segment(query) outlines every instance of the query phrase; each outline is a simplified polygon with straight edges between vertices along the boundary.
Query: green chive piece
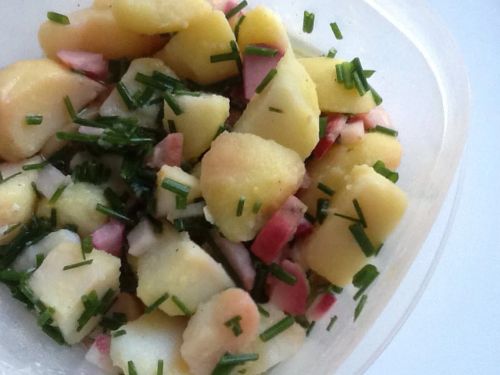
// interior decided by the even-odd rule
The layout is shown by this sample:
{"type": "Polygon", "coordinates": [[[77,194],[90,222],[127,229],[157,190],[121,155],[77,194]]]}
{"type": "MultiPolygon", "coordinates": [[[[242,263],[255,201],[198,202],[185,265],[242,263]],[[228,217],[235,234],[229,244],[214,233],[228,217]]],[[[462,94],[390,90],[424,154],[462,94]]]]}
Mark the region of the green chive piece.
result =
{"type": "Polygon", "coordinates": [[[397,182],[399,178],[399,174],[398,173],[387,168],[383,162],[379,160],[373,166],[373,168],[376,172],[385,177],[394,183],[396,183],[397,182]]]}
{"type": "Polygon", "coordinates": [[[396,137],[398,136],[398,131],[385,127],[380,125],[376,125],[375,128],[371,129],[370,132],[377,132],[391,136],[396,137]]]}
{"type": "Polygon", "coordinates": [[[367,296],[366,294],[362,296],[357,305],[355,309],[354,317],[354,321],[356,321],[360,315],[367,301],[367,296]]]}
{"type": "Polygon", "coordinates": [[[327,327],[327,331],[330,332],[336,322],[338,318],[336,315],[331,318],[329,323],[327,327]]]}
{"type": "Polygon", "coordinates": [[[49,204],[55,204],[61,196],[66,188],[67,188],[67,185],[60,185],[49,200],[49,204]]]}
{"type": "Polygon", "coordinates": [[[127,333],[126,330],[122,330],[124,329],[116,331],[112,334],[113,339],[114,338],[115,338],[125,335],[127,333]]]}
{"type": "Polygon", "coordinates": [[[355,77],[359,82],[359,87],[358,91],[362,91],[364,93],[359,95],[362,95],[371,89],[366,78],[360,59],[357,57],[355,58],[354,58],[352,62],[354,70],[357,74],[357,78],[355,77]]]}
{"type": "Polygon", "coordinates": [[[132,111],[137,109],[137,105],[125,84],[121,81],[117,83],[116,88],[123,101],[124,102],[128,109],[132,111]]]}
{"type": "Polygon", "coordinates": [[[90,254],[92,252],[93,248],[92,238],[89,234],[89,236],[84,237],[81,242],[82,254],[84,261],[86,258],[86,254],[90,254]]]}
{"type": "Polygon", "coordinates": [[[355,87],[358,92],[359,96],[364,96],[366,93],[366,91],[364,87],[359,73],[357,72],[359,71],[354,71],[352,76],[353,76],[354,83],[355,87]]]}
{"type": "Polygon", "coordinates": [[[246,55],[252,55],[268,57],[273,57],[277,55],[278,54],[278,50],[274,48],[258,46],[256,45],[247,45],[244,51],[245,56],[246,55]]]}
{"type": "Polygon", "coordinates": [[[315,14],[311,12],[305,11],[304,10],[303,23],[303,32],[307,33],[311,33],[312,32],[314,28],[315,18],[315,14]]]}
{"type": "Polygon", "coordinates": [[[241,327],[240,322],[242,319],[242,317],[238,315],[230,319],[224,323],[225,326],[232,330],[233,334],[237,337],[243,333],[243,331],[241,327]]]}
{"type": "Polygon", "coordinates": [[[127,365],[128,367],[128,375],[138,375],[137,370],[133,361],[128,361],[127,365]]]}
{"type": "Polygon", "coordinates": [[[168,127],[169,133],[175,133],[177,132],[176,125],[174,120],[168,120],[167,123],[168,123],[168,127]]]}
{"type": "Polygon", "coordinates": [[[342,32],[341,31],[337,23],[335,21],[334,23],[330,23],[330,26],[332,31],[334,35],[337,40],[342,40],[343,38],[342,32]]]}
{"type": "Polygon", "coordinates": [[[44,162],[32,164],[27,164],[22,167],[23,170],[25,171],[36,170],[40,170],[44,168],[48,163],[49,162],[45,161],[44,162]]]}
{"type": "Polygon", "coordinates": [[[283,110],[282,110],[278,108],[273,107],[269,107],[268,109],[270,112],[281,113],[279,114],[283,113],[283,110]]]}
{"type": "Polygon", "coordinates": [[[210,375],[227,375],[231,374],[234,367],[245,364],[246,362],[259,360],[259,355],[254,353],[244,354],[231,354],[227,353],[221,357],[215,368],[210,375]]]}
{"type": "Polygon", "coordinates": [[[383,102],[383,100],[382,98],[374,88],[370,86],[370,90],[372,94],[372,96],[376,105],[378,106],[379,105],[383,102]]]}
{"type": "Polygon", "coordinates": [[[164,371],[164,360],[158,360],[157,366],[157,370],[156,375],[163,375],[164,371]]]}
{"type": "Polygon", "coordinates": [[[134,79],[138,82],[144,85],[161,91],[165,91],[168,89],[173,89],[173,87],[172,86],[150,76],[148,76],[142,73],[137,73],[134,79]]]}
{"type": "Polygon", "coordinates": [[[266,318],[270,316],[270,314],[262,305],[258,304],[257,303],[257,307],[260,314],[261,315],[266,318]]]}
{"type": "Polygon", "coordinates": [[[376,250],[366,233],[362,224],[360,223],[356,223],[349,226],[349,229],[356,241],[366,257],[370,257],[376,254],[376,250]]]}
{"type": "Polygon", "coordinates": [[[89,259],[91,260],[88,260],[80,262],[73,264],[67,265],[63,267],[63,271],[69,270],[77,268],[84,266],[90,265],[93,263],[93,259],[89,259]]]}
{"type": "Polygon", "coordinates": [[[199,97],[203,94],[199,91],[192,91],[184,89],[176,89],[172,92],[177,96],[186,96],[199,97]]]}
{"type": "Polygon", "coordinates": [[[18,172],[14,174],[13,174],[10,176],[6,178],[3,178],[0,173],[0,184],[3,183],[4,183],[22,174],[22,172],[18,172]]]}
{"type": "Polygon", "coordinates": [[[12,232],[18,228],[22,225],[21,223],[17,223],[17,224],[12,225],[8,227],[8,229],[3,232],[3,235],[6,235],[12,232]]]}
{"type": "Polygon", "coordinates": [[[45,258],[45,255],[43,254],[37,254],[36,257],[35,261],[36,265],[36,268],[39,268],[43,262],[45,258]]]}
{"type": "Polygon", "coordinates": [[[360,223],[360,220],[357,218],[352,217],[347,215],[345,215],[338,213],[334,213],[334,217],[335,216],[351,221],[356,223],[360,223]]]}
{"type": "Polygon", "coordinates": [[[317,209],[316,218],[319,224],[322,224],[327,217],[328,215],[328,210],[330,206],[330,200],[328,199],[321,198],[317,200],[317,209]]]}
{"type": "Polygon", "coordinates": [[[325,137],[326,133],[327,126],[328,120],[327,116],[321,116],[319,119],[319,135],[320,139],[325,137]]]}
{"type": "Polygon", "coordinates": [[[157,81],[164,83],[167,87],[170,87],[175,90],[180,89],[184,89],[186,88],[183,82],[178,79],[175,78],[167,75],[161,72],[155,70],[153,73],[152,78],[157,81]]]}
{"type": "Polygon", "coordinates": [[[298,281],[297,280],[296,276],[284,270],[282,267],[275,263],[273,263],[269,266],[269,270],[274,277],[285,283],[289,285],[294,285],[298,281]]]}
{"type": "Polygon", "coordinates": [[[363,73],[366,78],[370,78],[374,75],[376,71],[374,70],[363,70],[363,73]]]}
{"type": "Polygon", "coordinates": [[[167,177],[162,182],[161,187],[173,193],[182,197],[187,198],[189,193],[191,189],[191,187],[182,183],[176,181],[167,177]]]}
{"type": "Polygon", "coordinates": [[[101,137],[97,135],[83,134],[79,133],[57,132],[56,134],[57,138],[61,140],[78,142],[87,143],[96,143],[100,138],[101,137]]]}
{"type": "Polygon", "coordinates": [[[51,210],[50,221],[52,226],[55,227],[57,226],[57,210],[55,208],[51,208],[51,210]]]}
{"type": "Polygon", "coordinates": [[[235,40],[231,40],[230,45],[233,55],[234,53],[236,63],[240,74],[243,72],[243,66],[239,50],[238,45],[235,40]]]}
{"type": "Polygon", "coordinates": [[[165,101],[173,112],[177,116],[181,115],[183,112],[182,108],[181,108],[176,100],[172,94],[168,92],[165,92],[163,95],[165,101]]]}
{"type": "Polygon", "coordinates": [[[210,58],[210,62],[213,63],[217,63],[222,62],[231,61],[235,60],[235,56],[233,52],[229,52],[231,53],[225,53],[216,55],[212,55],[210,58]]]}
{"type": "Polygon", "coordinates": [[[181,195],[176,195],[176,209],[178,210],[182,210],[186,209],[187,205],[187,198],[185,197],[179,196],[181,195]]]}
{"type": "Polygon", "coordinates": [[[336,51],[338,50],[332,47],[328,52],[326,56],[326,57],[334,59],[336,55],[338,51],[336,51]]]}
{"type": "Polygon", "coordinates": [[[245,19],[247,17],[244,15],[242,15],[239,19],[235,27],[235,31],[234,32],[236,41],[237,39],[238,41],[239,33],[241,25],[245,19]]]}
{"type": "Polygon", "coordinates": [[[344,83],[344,75],[343,64],[337,64],[336,67],[336,78],[338,83],[344,83]]]}
{"type": "Polygon", "coordinates": [[[276,68],[274,68],[269,71],[269,72],[258,86],[256,89],[256,93],[261,93],[265,88],[272,80],[276,75],[278,72],[276,68]]]}
{"type": "Polygon", "coordinates": [[[354,296],[354,300],[357,300],[366,290],[380,274],[376,266],[372,265],[373,264],[368,264],[355,274],[352,281],[354,286],[359,289],[354,296]]]}
{"type": "Polygon", "coordinates": [[[287,316],[269,328],[259,335],[260,339],[264,342],[266,342],[270,340],[292,326],[293,325],[295,321],[293,317],[291,316],[287,316]]]}
{"type": "Polygon", "coordinates": [[[25,117],[25,121],[26,125],[41,125],[43,121],[43,116],[41,115],[26,115],[25,117]]]}
{"type": "Polygon", "coordinates": [[[244,0],[240,2],[240,3],[230,10],[225,14],[227,19],[229,19],[237,14],[247,6],[248,4],[246,0],[244,0]]]}
{"type": "Polygon", "coordinates": [[[344,82],[343,82],[346,89],[350,89],[354,88],[353,70],[352,63],[350,62],[345,62],[342,64],[343,76],[344,82]]]}
{"type": "Polygon", "coordinates": [[[367,224],[363,212],[359,203],[357,199],[353,199],[353,204],[359,219],[359,222],[364,226],[362,227],[367,228],[367,224]]]}
{"type": "Polygon", "coordinates": [[[174,220],[174,226],[178,232],[182,232],[186,230],[185,226],[184,221],[182,218],[178,218],[174,220]]]}
{"type": "Polygon", "coordinates": [[[321,182],[319,184],[318,182],[317,188],[324,193],[329,196],[333,196],[335,193],[335,191],[325,184],[321,182]]]}
{"type": "Polygon", "coordinates": [[[308,337],[315,326],[316,325],[316,321],[312,321],[309,325],[306,331],[306,336],[308,337]]]}
{"type": "Polygon", "coordinates": [[[70,24],[70,20],[69,19],[66,15],[51,11],[50,11],[48,12],[47,13],[47,17],[50,21],[63,25],[68,25],[70,24]]]}
{"type": "Polygon", "coordinates": [[[165,293],[161,296],[155,301],[150,305],[146,307],[145,312],[145,314],[148,314],[154,311],[155,310],[169,298],[169,294],[167,293],[165,293]]]}
{"type": "Polygon", "coordinates": [[[121,213],[114,210],[101,204],[97,204],[96,209],[98,211],[107,216],[115,218],[119,220],[131,223],[132,221],[131,219],[121,213]]]}
{"type": "Polygon", "coordinates": [[[52,321],[52,317],[55,311],[52,307],[47,307],[49,308],[44,309],[38,317],[37,322],[37,324],[41,327],[51,323],[52,321]]]}
{"type": "Polygon", "coordinates": [[[256,202],[255,202],[252,208],[252,212],[255,214],[257,214],[260,210],[262,207],[262,202],[258,201],[256,202]]]}
{"type": "Polygon", "coordinates": [[[239,198],[236,211],[236,216],[238,217],[242,216],[244,210],[244,206],[245,204],[246,198],[242,196],[242,197],[239,198]]]}
{"type": "Polygon", "coordinates": [[[138,90],[137,95],[138,96],[134,95],[134,100],[137,104],[137,106],[142,108],[148,104],[152,98],[155,92],[154,88],[148,86],[143,89],[145,90],[139,91],[138,90]]]}
{"type": "Polygon", "coordinates": [[[187,316],[191,316],[192,314],[192,313],[187,307],[177,296],[174,295],[170,298],[172,298],[172,302],[178,307],[181,312],[187,316]]]}
{"type": "Polygon", "coordinates": [[[327,289],[329,293],[341,294],[343,292],[343,288],[338,286],[334,284],[330,284],[327,289]]]}
{"type": "Polygon", "coordinates": [[[221,125],[217,130],[217,131],[213,139],[215,140],[215,139],[225,131],[226,131],[226,129],[224,125],[221,125]]]}

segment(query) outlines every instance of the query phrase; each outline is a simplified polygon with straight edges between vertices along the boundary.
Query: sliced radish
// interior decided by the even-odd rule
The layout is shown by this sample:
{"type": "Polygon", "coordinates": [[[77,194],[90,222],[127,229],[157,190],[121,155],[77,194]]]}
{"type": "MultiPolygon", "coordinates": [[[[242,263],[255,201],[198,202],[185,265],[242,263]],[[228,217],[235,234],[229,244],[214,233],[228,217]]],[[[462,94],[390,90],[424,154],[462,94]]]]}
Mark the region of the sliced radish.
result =
{"type": "Polygon", "coordinates": [[[109,253],[116,256],[120,256],[123,245],[125,226],[123,223],[113,219],[110,220],[110,221],[102,226],[92,233],[92,243],[95,248],[109,253]]]}
{"type": "Polygon", "coordinates": [[[183,145],[183,133],[171,133],[164,139],[159,143],[155,147],[153,153],[152,159],[148,164],[155,168],[160,168],[164,165],[175,166],[179,167],[182,161],[183,145]]]}
{"type": "Polygon", "coordinates": [[[251,247],[252,252],[264,262],[269,264],[278,259],[282,250],[288,242],[292,239],[303,216],[308,208],[296,197],[291,195],[284,204],[271,218],[264,226],[258,234],[251,247]]]}
{"type": "Polygon", "coordinates": [[[306,218],[302,217],[298,225],[295,235],[297,237],[305,237],[312,233],[314,229],[314,227],[312,223],[308,220],[306,218]]]}
{"type": "Polygon", "coordinates": [[[83,72],[90,77],[96,79],[106,79],[108,72],[108,62],[104,59],[102,54],[93,53],[81,51],[76,51],[62,50],[57,53],[57,57],[61,60],[63,64],[74,70],[83,72]]]}
{"type": "MultiPolygon", "coordinates": [[[[283,56],[283,52],[279,51],[277,55],[273,57],[252,55],[244,55],[243,66],[244,91],[246,100],[249,100],[253,97],[258,87],[269,72],[276,67],[283,56]]],[[[275,48],[271,46],[258,45],[262,47],[275,48]]]]}
{"type": "Polygon", "coordinates": [[[357,121],[350,123],[342,129],[341,134],[341,144],[353,144],[359,142],[363,137],[365,133],[363,121],[357,121]]]}
{"type": "Polygon", "coordinates": [[[341,115],[331,115],[328,119],[327,128],[326,126],[325,135],[320,140],[313,151],[314,158],[320,159],[328,152],[335,142],[340,135],[342,131],[345,127],[347,123],[347,116],[341,115]]]}
{"type": "Polygon", "coordinates": [[[305,314],[307,306],[307,301],[309,293],[309,284],[305,273],[299,265],[288,260],[284,260],[281,264],[283,270],[296,277],[296,282],[292,285],[286,283],[273,276],[269,277],[270,292],[269,294],[271,302],[285,312],[294,315],[301,315],[305,314]]]}
{"type": "Polygon", "coordinates": [[[237,274],[242,282],[245,289],[249,291],[253,288],[256,272],[252,264],[249,252],[243,244],[239,243],[235,243],[228,240],[219,235],[216,231],[212,236],[216,244],[237,274]]]}
{"type": "Polygon", "coordinates": [[[316,321],[320,319],[330,310],[337,300],[334,294],[330,293],[325,293],[317,296],[307,311],[306,317],[311,321],[316,321]]]}
{"type": "Polygon", "coordinates": [[[59,187],[69,184],[71,182],[71,178],[65,175],[52,165],[48,164],[39,172],[36,182],[36,186],[38,191],[42,194],[48,199],[52,197],[59,187]]]}
{"type": "Polygon", "coordinates": [[[376,107],[369,112],[355,116],[354,119],[363,121],[365,129],[374,129],[377,125],[382,126],[389,128],[393,128],[392,122],[387,112],[381,107],[376,107]]]}
{"type": "Polygon", "coordinates": [[[85,355],[85,359],[89,362],[95,365],[106,372],[106,373],[113,374],[119,373],[113,366],[109,353],[110,353],[111,337],[108,335],[103,334],[99,334],[85,355]]]}
{"type": "Polygon", "coordinates": [[[147,219],[143,219],[131,230],[127,236],[127,238],[129,245],[129,254],[136,256],[140,256],[149,250],[158,240],[158,235],[156,234],[152,225],[147,219]]]}

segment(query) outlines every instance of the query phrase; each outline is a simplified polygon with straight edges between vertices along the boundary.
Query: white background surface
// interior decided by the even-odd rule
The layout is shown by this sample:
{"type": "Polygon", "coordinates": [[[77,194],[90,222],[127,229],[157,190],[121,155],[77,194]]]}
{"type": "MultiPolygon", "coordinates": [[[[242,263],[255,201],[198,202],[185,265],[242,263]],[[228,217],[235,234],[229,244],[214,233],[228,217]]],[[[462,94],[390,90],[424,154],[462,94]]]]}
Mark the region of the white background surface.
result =
{"type": "Polygon", "coordinates": [[[418,306],[388,348],[370,369],[367,375],[392,374],[424,374],[428,375],[467,374],[479,375],[500,374],[500,159],[500,0],[433,0],[428,3],[439,14],[454,36],[462,51],[469,71],[472,93],[472,114],[467,149],[462,162],[464,177],[461,197],[452,229],[443,256],[429,285],[418,306]]]}

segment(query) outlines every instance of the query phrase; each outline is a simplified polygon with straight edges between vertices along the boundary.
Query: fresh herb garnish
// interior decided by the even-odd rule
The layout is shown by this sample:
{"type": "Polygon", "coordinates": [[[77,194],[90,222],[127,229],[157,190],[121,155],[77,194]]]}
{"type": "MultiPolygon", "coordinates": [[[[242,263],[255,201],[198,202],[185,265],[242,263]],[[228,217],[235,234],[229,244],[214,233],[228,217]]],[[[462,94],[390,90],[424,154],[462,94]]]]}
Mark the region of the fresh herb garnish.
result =
{"type": "Polygon", "coordinates": [[[115,338],[122,336],[126,334],[127,334],[126,330],[122,330],[124,329],[113,332],[112,337],[115,338]]]}
{"type": "Polygon", "coordinates": [[[49,163],[46,161],[44,161],[40,163],[29,164],[23,165],[22,169],[25,171],[36,170],[40,170],[44,168],[49,163]]]}
{"type": "Polygon", "coordinates": [[[330,332],[336,322],[338,318],[336,315],[331,318],[329,323],[327,327],[327,331],[330,332]]]}
{"type": "Polygon", "coordinates": [[[128,369],[128,375],[138,375],[137,370],[133,361],[128,361],[127,365],[128,369]]]}
{"type": "Polygon", "coordinates": [[[66,15],[51,11],[50,11],[48,12],[47,13],[47,17],[50,21],[63,25],[68,25],[70,24],[70,20],[69,19],[66,15]]]}
{"type": "Polygon", "coordinates": [[[377,132],[391,136],[396,137],[398,136],[398,131],[385,127],[380,125],[376,125],[374,128],[369,131],[370,132],[377,132]]]}
{"type": "Polygon", "coordinates": [[[86,161],[81,164],[76,166],[75,167],[71,175],[74,182],[88,182],[95,185],[99,185],[104,183],[108,181],[111,175],[111,169],[105,166],[104,164],[93,161],[86,161]]]}
{"type": "Polygon", "coordinates": [[[262,81],[257,87],[256,89],[256,93],[261,93],[266,87],[274,78],[277,74],[278,72],[276,68],[274,68],[270,70],[262,81]]]}
{"type": "Polygon", "coordinates": [[[41,265],[45,259],[45,255],[41,253],[42,254],[37,254],[35,260],[35,268],[38,269],[41,265]]]}
{"type": "Polygon", "coordinates": [[[130,223],[133,221],[128,217],[124,215],[124,214],[105,206],[101,204],[97,204],[96,206],[96,210],[101,213],[107,216],[112,217],[121,221],[122,221],[130,223]]]}
{"type": "Polygon", "coordinates": [[[315,18],[315,14],[311,12],[305,11],[304,10],[303,23],[303,32],[307,33],[311,33],[312,32],[314,28],[315,18]]]}
{"type": "Polygon", "coordinates": [[[89,259],[91,260],[87,260],[80,262],[64,266],[63,269],[63,271],[74,269],[84,266],[90,265],[93,263],[93,259],[89,259]]]}
{"type": "Polygon", "coordinates": [[[326,57],[334,59],[336,55],[338,51],[336,51],[338,50],[332,47],[328,52],[326,56],[326,57]]]}
{"type": "Polygon", "coordinates": [[[67,111],[71,119],[75,119],[77,116],[77,114],[75,109],[69,96],[65,96],[63,100],[67,111]]]}
{"type": "Polygon", "coordinates": [[[227,375],[231,374],[234,367],[245,364],[246,362],[259,360],[259,355],[254,353],[246,354],[231,354],[227,353],[223,355],[210,375],[227,375]]]}
{"type": "Polygon", "coordinates": [[[349,226],[349,229],[356,241],[366,257],[370,257],[376,254],[376,250],[374,246],[368,237],[366,233],[362,224],[358,222],[349,226]]]}
{"type": "Polygon", "coordinates": [[[242,216],[244,209],[246,198],[242,196],[241,196],[238,201],[236,211],[236,216],[238,217],[242,216]]]}
{"type": "Polygon", "coordinates": [[[64,184],[60,186],[59,186],[52,196],[49,200],[49,204],[55,204],[59,199],[67,187],[68,186],[64,184]]]}
{"type": "Polygon", "coordinates": [[[52,318],[55,311],[52,307],[47,307],[41,312],[40,313],[37,319],[37,324],[41,327],[51,323],[53,319],[52,318]]]}
{"type": "Polygon", "coordinates": [[[328,117],[326,116],[321,116],[319,119],[319,137],[320,139],[325,137],[326,133],[327,125],[328,121],[328,117]]]}
{"type": "Polygon", "coordinates": [[[157,366],[157,370],[156,375],[163,375],[164,371],[164,361],[162,360],[158,360],[157,366]]]}
{"type": "Polygon", "coordinates": [[[128,89],[125,84],[121,81],[117,83],[116,87],[117,91],[122,99],[127,108],[131,111],[136,110],[137,108],[137,103],[135,102],[133,97],[128,89]]]}
{"type": "Polygon", "coordinates": [[[6,178],[2,178],[4,177],[0,174],[0,184],[4,183],[22,174],[22,172],[17,172],[6,178]]]}
{"type": "Polygon", "coordinates": [[[189,186],[174,180],[167,177],[163,180],[161,185],[163,189],[165,189],[173,193],[182,197],[187,198],[191,189],[191,187],[189,186]]]}
{"type": "Polygon", "coordinates": [[[297,280],[296,276],[288,272],[282,268],[282,267],[275,263],[273,263],[269,266],[269,270],[272,275],[279,280],[289,285],[294,285],[298,281],[297,280]]]}
{"type": "Polygon", "coordinates": [[[31,125],[29,126],[37,125],[41,125],[43,121],[43,116],[41,115],[26,115],[25,117],[25,121],[26,125],[31,125]]]}
{"type": "Polygon", "coordinates": [[[259,214],[258,213],[262,207],[262,202],[258,201],[256,201],[253,206],[252,208],[252,212],[255,214],[259,214]]]}
{"type": "Polygon", "coordinates": [[[355,274],[352,281],[354,286],[359,289],[355,295],[353,300],[357,300],[366,290],[373,282],[379,275],[379,272],[375,265],[368,264],[355,274]]]}
{"type": "Polygon", "coordinates": [[[243,15],[239,18],[234,30],[235,38],[237,41],[238,39],[241,25],[247,16],[243,15]]]}
{"type": "Polygon", "coordinates": [[[379,160],[373,165],[373,169],[379,174],[383,176],[388,179],[394,183],[396,183],[397,182],[399,178],[399,174],[396,172],[389,169],[385,166],[384,162],[379,160]]]}
{"type": "Polygon", "coordinates": [[[182,313],[187,316],[191,316],[192,314],[192,313],[187,307],[177,296],[173,295],[171,298],[173,303],[177,306],[182,313]]]}
{"type": "Polygon", "coordinates": [[[317,205],[316,210],[317,208],[316,218],[319,224],[322,224],[327,217],[328,215],[328,210],[330,206],[330,200],[328,199],[321,198],[317,200],[317,205]]]}
{"type": "Polygon", "coordinates": [[[353,199],[353,204],[359,219],[359,223],[361,223],[365,229],[367,226],[366,220],[360,205],[357,199],[353,199]]]}
{"type": "Polygon", "coordinates": [[[167,92],[166,91],[163,95],[165,101],[176,116],[180,116],[183,112],[182,108],[180,106],[175,98],[171,93],[167,92]]]}
{"type": "Polygon", "coordinates": [[[270,314],[262,305],[258,304],[257,303],[257,307],[260,314],[261,315],[266,318],[270,316],[270,314]]]}
{"type": "Polygon", "coordinates": [[[90,320],[91,318],[100,314],[104,314],[109,307],[115,294],[113,290],[109,289],[100,300],[95,290],[91,291],[89,294],[81,296],[81,300],[84,306],[84,310],[80,316],[77,321],[77,332],[80,332],[83,328],[90,320]]]}
{"type": "Polygon", "coordinates": [[[321,182],[319,184],[318,182],[317,188],[324,193],[330,197],[334,195],[335,191],[325,184],[321,182]]]}
{"type": "Polygon", "coordinates": [[[224,323],[225,326],[232,330],[233,333],[236,337],[242,334],[243,332],[241,327],[240,322],[242,319],[242,317],[238,315],[230,319],[224,323]]]}
{"type": "Polygon", "coordinates": [[[309,325],[306,331],[306,336],[309,336],[316,324],[316,321],[312,321],[309,325]]]}
{"type": "Polygon", "coordinates": [[[252,55],[268,57],[273,57],[277,55],[278,54],[278,50],[274,48],[266,47],[255,45],[247,45],[244,51],[245,55],[252,55]]]}
{"type": "Polygon", "coordinates": [[[154,311],[155,310],[169,298],[169,294],[167,293],[165,293],[161,296],[150,305],[146,307],[146,308],[144,312],[146,314],[148,314],[154,311]]]}
{"type": "Polygon", "coordinates": [[[127,322],[127,318],[125,314],[121,313],[117,313],[115,312],[109,317],[110,316],[103,317],[103,318],[100,323],[101,327],[108,330],[114,331],[116,330],[127,322]]]}
{"type": "Polygon", "coordinates": [[[270,107],[268,108],[270,112],[281,113],[279,114],[283,113],[283,110],[282,110],[278,108],[272,107],[270,107]]]}
{"type": "Polygon", "coordinates": [[[176,209],[178,210],[182,210],[186,209],[187,205],[187,198],[179,195],[177,195],[175,196],[176,204],[176,209]]]}
{"type": "Polygon", "coordinates": [[[248,4],[246,0],[241,1],[241,2],[231,9],[225,14],[227,19],[229,19],[237,14],[245,8],[248,4]]]}
{"type": "Polygon", "coordinates": [[[293,317],[291,316],[287,316],[272,326],[267,329],[262,333],[259,335],[260,339],[264,342],[266,342],[283,332],[289,328],[293,325],[295,321],[293,317]]]}
{"type": "Polygon", "coordinates": [[[343,36],[341,31],[337,23],[335,21],[334,23],[330,23],[330,27],[334,35],[337,40],[342,40],[343,38],[343,36]]]}
{"type": "Polygon", "coordinates": [[[367,301],[367,296],[366,294],[362,296],[357,305],[355,309],[354,316],[354,321],[356,321],[360,315],[367,301]]]}

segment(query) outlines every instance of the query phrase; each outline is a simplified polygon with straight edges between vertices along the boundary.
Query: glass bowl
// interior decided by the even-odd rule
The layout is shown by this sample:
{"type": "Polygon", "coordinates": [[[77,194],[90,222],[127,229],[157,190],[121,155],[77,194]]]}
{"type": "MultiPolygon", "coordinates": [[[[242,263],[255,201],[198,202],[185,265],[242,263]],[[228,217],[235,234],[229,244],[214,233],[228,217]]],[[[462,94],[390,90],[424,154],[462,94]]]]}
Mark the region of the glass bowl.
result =
{"type": "MultiPolygon", "coordinates": [[[[384,272],[370,289],[367,305],[357,321],[353,322],[354,303],[348,290],[341,297],[333,312],[340,317],[331,333],[326,331],[327,321],[318,322],[302,350],[294,358],[272,370],[272,374],[350,374],[363,372],[385,347],[411,311],[431,274],[445,241],[446,225],[435,229],[426,242],[447,195],[458,166],[466,139],[469,110],[469,87],[464,65],[452,39],[444,27],[421,0],[268,0],[250,0],[251,5],[266,4],[280,14],[296,43],[326,52],[332,47],[338,48],[338,56],[348,59],[359,56],[365,67],[378,71],[370,81],[384,97],[384,104],[399,131],[404,150],[399,184],[409,195],[409,208],[401,224],[385,245],[377,263],[384,272]],[[302,34],[301,29],[304,9],[316,14],[316,25],[312,34],[302,34]],[[336,41],[329,27],[330,22],[338,22],[345,39],[336,41]]],[[[99,373],[97,369],[83,360],[84,349],[57,346],[39,330],[29,312],[11,298],[7,289],[0,287],[0,328],[2,335],[0,346],[0,373],[13,375],[24,374],[76,374],[87,375],[99,373]]],[[[90,0],[36,0],[1,1],[4,17],[0,27],[0,67],[18,60],[42,56],[36,38],[38,25],[43,21],[48,10],[66,12],[89,5],[90,0]]],[[[445,212],[454,211],[452,201],[445,212]]]]}

